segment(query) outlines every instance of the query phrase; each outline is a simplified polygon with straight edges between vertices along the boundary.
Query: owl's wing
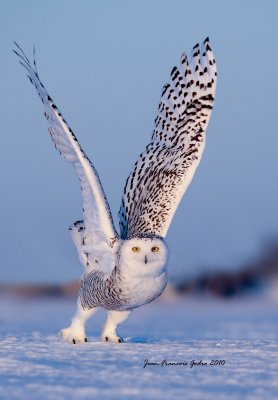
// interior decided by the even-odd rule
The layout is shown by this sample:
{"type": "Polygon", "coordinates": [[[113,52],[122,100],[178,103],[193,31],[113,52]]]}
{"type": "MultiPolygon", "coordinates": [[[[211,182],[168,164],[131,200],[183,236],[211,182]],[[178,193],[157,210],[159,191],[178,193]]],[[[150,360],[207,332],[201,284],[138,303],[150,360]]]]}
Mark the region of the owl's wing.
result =
{"type": "Polygon", "coordinates": [[[205,132],[213,107],[217,76],[215,60],[207,37],[200,47],[198,43],[193,48],[190,62],[185,54],[182,54],[179,66],[172,69],[170,82],[164,86],[153,133],[151,141],[147,146],[145,151],[141,154],[127,180],[119,213],[121,238],[129,238],[135,235],[145,233],[152,233],[165,237],[177,207],[184,193],[191,181],[201,158],[205,142],[205,132]]]}
{"type": "Polygon", "coordinates": [[[107,250],[113,246],[118,236],[114,226],[109,206],[96,170],[93,165],[85,154],[78,142],[76,137],[49,95],[39,78],[34,57],[34,61],[32,65],[20,47],[15,43],[18,49],[14,51],[19,58],[20,63],[27,71],[27,75],[31,82],[34,86],[43,103],[45,111],[45,115],[50,125],[49,130],[52,139],[56,148],[65,160],[71,162],[78,176],[81,186],[83,201],[83,219],[82,224],[78,223],[71,227],[73,239],[78,249],[81,261],[86,268],[94,261],[89,258],[96,258],[96,251],[99,250],[99,252],[107,250]]]}

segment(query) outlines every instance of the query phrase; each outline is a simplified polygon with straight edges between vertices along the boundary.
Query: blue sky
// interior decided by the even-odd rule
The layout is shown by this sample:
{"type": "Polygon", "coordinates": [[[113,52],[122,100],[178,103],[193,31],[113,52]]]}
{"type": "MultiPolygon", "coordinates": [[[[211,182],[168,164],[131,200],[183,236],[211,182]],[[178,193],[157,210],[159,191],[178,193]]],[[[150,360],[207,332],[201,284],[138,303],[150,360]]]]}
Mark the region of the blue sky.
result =
{"type": "Polygon", "coordinates": [[[0,21],[1,85],[1,144],[0,175],[1,185],[0,282],[65,281],[77,278],[81,271],[77,255],[67,230],[68,225],[83,216],[78,182],[71,166],[64,162],[54,148],[48,134],[39,99],[12,52],[12,43],[15,39],[31,57],[33,44],[36,44],[38,69],[42,80],[54,100],[60,108],[99,173],[116,220],[124,183],[138,155],[144,148],[150,137],[162,87],[183,50],[189,52],[194,44],[209,35],[218,65],[218,83],[215,107],[207,133],[207,143],[201,164],[176,214],[167,237],[170,252],[169,271],[170,277],[186,275],[190,276],[214,269],[234,269],[246,261],[254,259],[261,250],[268,239],[278,236],[278,188],[276,175],[278,170],[277,67],[277,20],[278,6],[276,1],[160,1],[47,1],[2,1],[0,21]]]}

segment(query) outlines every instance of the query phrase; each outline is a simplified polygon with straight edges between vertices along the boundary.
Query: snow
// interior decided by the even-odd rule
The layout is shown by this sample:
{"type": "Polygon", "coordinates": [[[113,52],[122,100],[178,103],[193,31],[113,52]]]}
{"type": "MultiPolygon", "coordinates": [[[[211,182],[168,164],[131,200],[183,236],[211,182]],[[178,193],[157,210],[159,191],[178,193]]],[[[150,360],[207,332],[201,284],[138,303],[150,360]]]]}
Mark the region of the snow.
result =
{"type": "Polygon", "coordinates": [[[0,399],[54,399],[164,399],[175,398],[200,399],[275,399],[278,392],[277,372],[278,368],[278,325],[277,302],[272,296],[258,297],[234,300],[218,300],[207,297],[199,298],[173,298],[167,301],[158,301],[136,310],[127,322],[120,327],[120,334],[127,340],[124,344],[101,343],[99,337],[104,319],[104,313],[98,314],[89,321],[88,332],[89,342],[81,345],[70,345],[63,342],[57,334],[60,329],[68,325],[75,308],[75,302],[62,300],[28,301],[2,300],[0,306],[0,399]],[[212,360],[226,360],[224,365],[209,365],[212,360]],[[208,365],[189,366],[193,360],[208,365]],[[170,365],[170,363],[183,363],[188,365],[170,365]],[[158,365],[144,365],[147,361],[158,365]]]}

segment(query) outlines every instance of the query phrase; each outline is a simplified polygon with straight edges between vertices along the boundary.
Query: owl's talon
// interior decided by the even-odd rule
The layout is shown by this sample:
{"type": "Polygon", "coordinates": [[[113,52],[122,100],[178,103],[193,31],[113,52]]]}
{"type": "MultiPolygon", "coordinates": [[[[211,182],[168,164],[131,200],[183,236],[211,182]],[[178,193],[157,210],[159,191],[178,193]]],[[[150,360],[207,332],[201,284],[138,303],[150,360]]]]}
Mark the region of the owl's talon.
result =
{"type": "Polygon", "coordinates": [[[84,327],[83,327],[80,325],[73,325],[73,324],[67,328],[63,329],[60,333],[61,337],[62,335],[63,340],[70,344],[74,344],[86,342],[87,340],[85,333],[84,327]]]}
{"type": "Polygon", "coordinates": [[[86,342],[88,342],[88,339],[86,338],[83,340],[86,342]]]}
{"type": "Polygon", "coordinates": [[[123,338],[120,337],[116,335],[111,335],[107,336],[102,336],[102,341],[107,342],[118,343],[122,343],[124,342],[123,338]]]}

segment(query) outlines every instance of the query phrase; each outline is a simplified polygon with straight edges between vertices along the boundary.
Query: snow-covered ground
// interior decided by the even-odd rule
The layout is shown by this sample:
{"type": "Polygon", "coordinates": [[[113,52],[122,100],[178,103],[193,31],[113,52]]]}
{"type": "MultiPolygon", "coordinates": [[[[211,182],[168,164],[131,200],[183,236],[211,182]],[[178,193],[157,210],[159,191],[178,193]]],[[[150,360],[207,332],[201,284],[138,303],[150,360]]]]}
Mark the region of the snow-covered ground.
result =
{"type": "Polygon", "coordinates": [[[120,332],[127,342],[120,344],[101,343],[99,337],[104,317],[102,312],[89,322],[88,327],[89,342],[82,345],[70,345],[63,343],[57,334],[59,330],[67,325],[75,309],[75,302],[58,300],[34,301],[1,301],[0,308],[0,399],[38,399],[42,400],[55,399],[179,399],[277,399],[278,389],[278,323],[277,300],[273,297],[265,297],[222,301],[208,298],[187,298],[156,302],[141,308],[134,312],[130,319],[120,327],[120,332]],[[222,365],[209,365],[214,360],[221,360],[222,365]],[[193,360],[197,363],[202,361],[204,365],[189,365],[193,360]],[[173,366],[169,363],[182,363],[173,366]],[[146,362],[150,363],[144,368],[146,362]]]}

